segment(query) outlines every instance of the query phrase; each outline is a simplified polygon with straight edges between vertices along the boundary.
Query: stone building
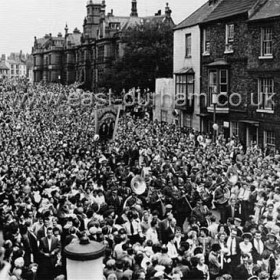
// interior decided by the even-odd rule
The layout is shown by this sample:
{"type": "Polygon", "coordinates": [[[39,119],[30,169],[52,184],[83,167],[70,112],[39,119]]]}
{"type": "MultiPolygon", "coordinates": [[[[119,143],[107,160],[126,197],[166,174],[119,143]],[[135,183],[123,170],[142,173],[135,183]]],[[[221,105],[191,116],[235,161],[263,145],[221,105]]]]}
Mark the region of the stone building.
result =
{"type": "Polygon", "coordinates": [[[201,33],[201,89],[206,95],[201,96],[200,107],[204,131],[212,132],[214,107],[212,103],[212,93],[216,92],[219,96],[216,111],[216,122],[219,126],[219,131],[224,133],[226,137],[238,135],[245,146],[255,142],[263,147],[267,145],[272,148],[280,147],[280,127],[279,123],[280,111],[279,97],[280,81],[280,10],[279,0],[222,0],[206,19],[200,23],[201,33]]]}
{"type": "Polygon", "coordinates": [[[0,61],[3,69],[5,68],[4,73],[3,71],[2,75],[4,74],[5,77],[18,79],[16,78],[28,78],[28,60],[30,59],[30,55],[26,54],[23,54],[21,50],[19,53],[10,53],[10,55],[6,58],[6,54],[2,54],[0,61]],[[7,71],[6,67],[7,68],[9,69],[7,71]]]}
{"type": "Polygon", "coordinates": [[[138,24],[139,25],[146,21],[157,21],[174,25],[171,15],[171,11],[167,4],[163,16],[160,11],[155,15],[148,17],[138,17],[137,4],[136,0],[132,0],[131,5],[131,12],[130,16],[125,17],[113,15],[113,10],[106,15],[105,10],[106,6],[105,1],[95,1],[89,0],[86,6],[87,14],[83,23],[83,30],[81,33],[77,28],[71,34],[66,24],[64,37],[60,34],[54,38],[51,34],[39,39],[35,38],[32,53],[34,57],[34,81],[39,82],[43,80],[47,82],[60,82],[64,84],[70,84],[77,81],[83,84],[84,88],[97,91],[98,81],[104,72],[112,63],[115,59],[122,56],[124,52],[124,48],[120,41],[121,34],[125,30],[138,24]]]}
{"type": "Polygon", "coordinates": [[[6,57],[3,53],[0,59],[0,78],[4,78],[9,77],[10,71],[10,69],[8,63],[6,61],[6,57]]]}
{"type": "Polygon", "coordinates": [[[179,123],[181,127],[185,127],[192,128],[198,131],[203,129],[200,116],[200,102],[199,93],[201,92],[200,88],[201,74],[200,72],[201,68],[201,53],[199,47],[201,43],[201,31],[199,25],[214,9],[218,3],[206,3],[174,28],[174,55],[173,59],[174,69],[175,91],[176,96],[178,97],[175,106],[179,113],[179,123]],[[179,100],[182,93],[185,97],[183,103],[179,100]]]}

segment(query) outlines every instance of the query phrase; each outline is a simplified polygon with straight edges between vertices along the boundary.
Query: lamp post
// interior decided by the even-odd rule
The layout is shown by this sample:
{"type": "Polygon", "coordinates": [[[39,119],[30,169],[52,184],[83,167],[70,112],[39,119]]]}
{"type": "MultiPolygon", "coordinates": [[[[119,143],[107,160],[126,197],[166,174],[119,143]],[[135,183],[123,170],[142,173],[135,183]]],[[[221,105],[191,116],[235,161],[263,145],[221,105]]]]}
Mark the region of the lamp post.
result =
{"type": "Polygon", "coordinates": [[[58,75],[59,87],[59,91],[61,88],[61,77],[62,76],[58,75]]]}
{"type": "Polygon", "coordinates": [[[213,117],[213,141],[215,144],[216,140],[216,133],[218,129],[218,125],[216,123],[216,108],[218,101],[218,95],[216,89],[214,89],[212,93],[212,103],[214,108],[213,117]]]}

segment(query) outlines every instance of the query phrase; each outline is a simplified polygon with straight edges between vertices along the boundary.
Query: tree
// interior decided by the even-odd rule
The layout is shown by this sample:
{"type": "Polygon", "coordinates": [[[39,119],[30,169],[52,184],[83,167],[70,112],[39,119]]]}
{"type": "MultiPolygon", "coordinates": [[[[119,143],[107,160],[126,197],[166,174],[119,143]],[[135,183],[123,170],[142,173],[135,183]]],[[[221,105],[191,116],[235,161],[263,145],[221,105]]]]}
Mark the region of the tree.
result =
{"type": "Polygon", "coordinates": [[[121,45],[124,46],[124,56],[113,62],[112,67],[109,69],[105,70],[103,77],[99,82],[98,87],[112,88],[117,92],[120,92],[123,88],[128,89],[135,87],[148,88],[153,91],[155,87],[155,79],[157,78],[172,77],[173,71],[173,33],[172,26],[167,24],[150,22],[152,23],[145,23],[128,29],[121,34],[121,45]]]}

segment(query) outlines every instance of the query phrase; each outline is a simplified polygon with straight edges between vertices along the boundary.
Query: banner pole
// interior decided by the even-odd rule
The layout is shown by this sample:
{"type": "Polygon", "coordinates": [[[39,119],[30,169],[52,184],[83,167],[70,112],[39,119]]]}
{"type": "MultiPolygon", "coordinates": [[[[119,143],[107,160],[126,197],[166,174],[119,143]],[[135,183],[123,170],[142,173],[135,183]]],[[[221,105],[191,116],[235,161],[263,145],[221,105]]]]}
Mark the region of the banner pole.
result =
{"type": "Polygon", "coordinates": [[[118,107],[117,117],[115,122],[115,126],[113,134],[113,139],[111,140],[115,140],[116,132],[117,134],[118,124],[120,112],[120,104],[118,107]]]}

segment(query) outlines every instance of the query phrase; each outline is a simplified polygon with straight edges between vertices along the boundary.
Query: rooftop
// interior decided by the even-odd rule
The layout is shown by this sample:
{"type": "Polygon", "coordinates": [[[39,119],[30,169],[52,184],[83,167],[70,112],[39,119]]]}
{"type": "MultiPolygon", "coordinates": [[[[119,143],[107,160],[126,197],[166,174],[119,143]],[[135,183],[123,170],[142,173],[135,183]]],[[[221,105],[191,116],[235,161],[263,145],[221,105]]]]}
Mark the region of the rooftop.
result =
{"type": "Polygon", "coordinates": [[[246,13],[256,4],[258,0],[222,0],[214,10],[209,15],[203,22],[208,22],[226,18],[241,14],[246,13]]]}
{"type": "Polygon", "coordinates": [[[250,21],[261,20],[270,18],[279,17],[280,15],[280,1],[278,0],[266,0],[264,4],[256,13],[251,16],[250,21]]]}
{"type": "Polygon", "coordinates": [[[175,30],[182,29],[188,27],[190,27],[196,25],[200,23],[208,17],[212,11],[216,8],[218,3],[214,5],[209,5],[208,1],[198,9],[188,17],[180,23],[173,29],[175,30]]]}
{"type": "Polygon", "coordinates": [[[6,64],[5,61],[0,61],[0,69],[3,70],[9,70],[9,68],[6,64]]]}

